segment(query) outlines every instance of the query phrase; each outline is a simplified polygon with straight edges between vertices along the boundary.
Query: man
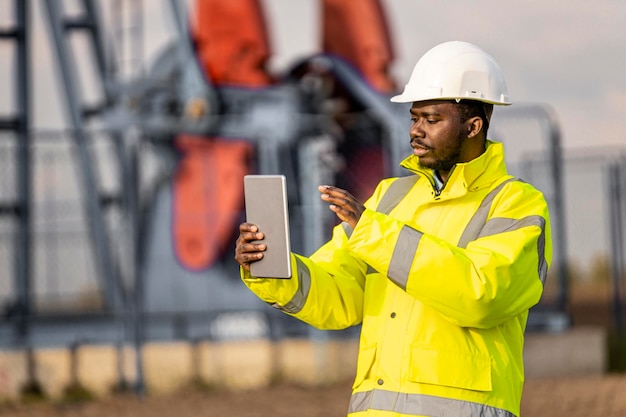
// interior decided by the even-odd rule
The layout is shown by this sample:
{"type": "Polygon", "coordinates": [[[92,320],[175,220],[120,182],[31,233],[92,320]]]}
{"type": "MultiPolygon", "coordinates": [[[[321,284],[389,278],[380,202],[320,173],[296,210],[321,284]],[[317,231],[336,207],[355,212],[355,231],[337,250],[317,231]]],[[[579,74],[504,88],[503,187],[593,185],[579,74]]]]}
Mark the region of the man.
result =
{"type": "Polygon", "coordinates": [[[502,144],[488,140],[486,135],[494,104],[509,105],[506,86],[498,64],[480,48],[465,42],[445,42],[428,51],[416,65],[402,94],[391,99],[395,102],[412,102],[410,140],[413,153],[401,163],[415,175],[382,180],[365,205],[355,200],[347,191],[330,186],[320,186],[321,197],[343,222],[334,229],[332,238],[309,258],[292,253],[293,277],[288,280],[261,279],[250,276],[249,264],[262,258],[265,244],[252,242],[264,237],[255,225],[241,224],[235,259],[240,263],[243,282],[264,301],[316,327],[324,329],[339,329],[362,323],[358,363],[349,410],[350,416],[403,416],[506,417],[519,416],[523,379],[523,339],[529,309],[539,301],[552,255],[548,209],[544,196],[531,185],[510,176],[506,170],[502,144]]]}

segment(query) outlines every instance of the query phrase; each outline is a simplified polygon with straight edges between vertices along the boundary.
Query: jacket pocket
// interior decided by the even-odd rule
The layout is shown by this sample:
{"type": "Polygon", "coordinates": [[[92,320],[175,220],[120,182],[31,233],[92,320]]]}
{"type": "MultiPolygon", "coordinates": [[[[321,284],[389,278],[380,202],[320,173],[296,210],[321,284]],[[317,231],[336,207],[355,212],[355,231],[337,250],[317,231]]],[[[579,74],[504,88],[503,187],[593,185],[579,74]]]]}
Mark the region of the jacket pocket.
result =
{"type": "Polygon", "coordinates": [[[369,347],[360,349],[358,355],[357,367],[355,379],[353,385],[353,389],[357,388],[367,377],[370,373],[372,367],[376,357],[376,346],[369,347]]]}
{"type": "Polygon", "coordinates": [[[463,352],[442,351],[420,347],[413,347],[411,351],[411,365],[409,373],[409,379],[415,382],[431,384],[480,391],[492,391],[491,360],[488,355],[477,353],[471,354],[463,352]]]}

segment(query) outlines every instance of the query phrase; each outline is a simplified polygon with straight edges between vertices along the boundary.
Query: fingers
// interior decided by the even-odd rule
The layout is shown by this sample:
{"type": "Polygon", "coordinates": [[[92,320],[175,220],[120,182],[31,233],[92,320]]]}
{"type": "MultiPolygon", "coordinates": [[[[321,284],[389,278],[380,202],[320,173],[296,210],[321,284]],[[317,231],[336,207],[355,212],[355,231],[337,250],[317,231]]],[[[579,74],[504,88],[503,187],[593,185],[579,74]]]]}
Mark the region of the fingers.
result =
{"type": "Polygon", "coordinates": [[[351,200],[356,201],[355,197],[353,196],[347,191],[340,188],[328,185],[319,185],[318,190],[322,193],[322,197],[324,200],[324,196],[328,196],[329,200],[330,199],[351,200]]]}
{"type": "Polygon", "coordinates": [[[264,239],[264,234],[258,231],[258,227],[256,225],[248,223],[242,223],[239,228],[240,230],[240,234],[236,242],[235,255],[235,259],[245,270],[249,271],[250,269],[249,264],[263,258],[263,253],[267,248],[267,244],[255,242],[264,239]]]}
{"type": "Polygon", "coordinates": [[[351,194],[344,190],[336,187],[325,185],[324,185],[317,187],[321,193],[321,199],[332,204],[330,207],[334,212],[337,207],[341,208],[346,209],[358,202],[356,200],[351,194]]]}
{"type": "Polygon", "coordinates": [[[241,223],[239,227],[241,233],[242,232],[254,232],[252,233],[258,232],[258,228],[255,224],[244,222],[245,223],[241,223]]]}
{"type": "Polygon", "coordinates": [[[339,216],[340,220],[344,221],[354,228],[365,208],[355,197],[345,190],[332,186],[324,185],[317,187],[321,194],[321,199],[330,203],[329,209],[339,216]]]}
{"type": "Polygon", "coordinates": [[[244,246],[248,248],[255,248],[258,250],[265,250],[265,244],[250,244],[250,242],[257,241],[264,239],[264,234],[258,231],[258,226],[250,223],[242,223],[240,226],[240,234],[236,244],[238,249],[239,246],[244,246]]]}

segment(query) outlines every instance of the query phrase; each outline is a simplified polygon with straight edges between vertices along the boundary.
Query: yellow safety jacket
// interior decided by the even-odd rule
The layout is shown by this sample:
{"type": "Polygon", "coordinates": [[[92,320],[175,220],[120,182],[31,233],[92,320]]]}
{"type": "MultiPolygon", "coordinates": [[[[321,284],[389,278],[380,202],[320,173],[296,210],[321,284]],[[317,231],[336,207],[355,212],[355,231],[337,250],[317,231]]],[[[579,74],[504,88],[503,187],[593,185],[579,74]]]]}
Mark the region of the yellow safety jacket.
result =
{"type": "Polygon", "coordinates": [[[411,155],[401,163],[416,175],[383,180],[376,188],[354,230],[346,224],[335,226],[332,238],[309,258],[292,253],[293,277],[288,280],[254,278],[241,269],[244,283],[264,301],[318,328],[341,329],[362,323],[357,369],[349,409],[349,416],[399,416],[510,417],[519,415],[524,376],[523,359],[524,333],[529,309],[540,300],[552,253],[548,208],[543,195],[531,185],[507,174],[502,144],[488,141],[486,152],[471,162],[455,165],[441,193],[435,191],[432,171],[421,168],[417,157],[411,155]]]}

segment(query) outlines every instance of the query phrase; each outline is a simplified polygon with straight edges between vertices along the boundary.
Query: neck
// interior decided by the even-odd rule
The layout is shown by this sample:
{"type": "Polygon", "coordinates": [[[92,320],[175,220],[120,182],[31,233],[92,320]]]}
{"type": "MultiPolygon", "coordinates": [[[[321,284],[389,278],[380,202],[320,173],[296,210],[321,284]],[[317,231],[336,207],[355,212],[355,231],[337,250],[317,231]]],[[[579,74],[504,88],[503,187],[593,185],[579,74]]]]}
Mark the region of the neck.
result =
{"type": "Polygon", "coordinates": [[[434,170],[434,174],[444,183],[447,181],[449,174],[451,171],[436,170],[435,172],[434,170]]]}

